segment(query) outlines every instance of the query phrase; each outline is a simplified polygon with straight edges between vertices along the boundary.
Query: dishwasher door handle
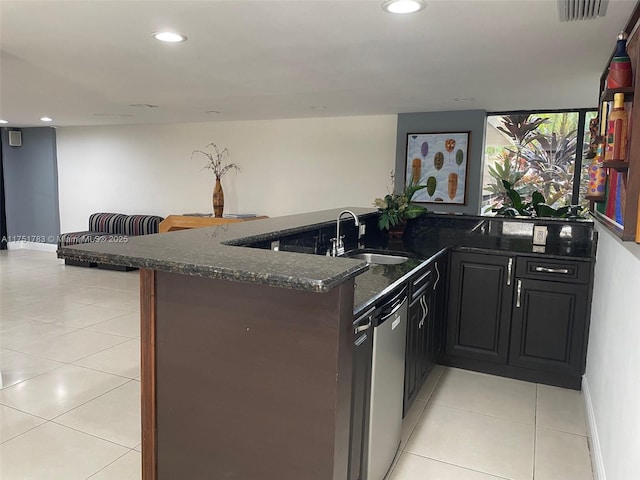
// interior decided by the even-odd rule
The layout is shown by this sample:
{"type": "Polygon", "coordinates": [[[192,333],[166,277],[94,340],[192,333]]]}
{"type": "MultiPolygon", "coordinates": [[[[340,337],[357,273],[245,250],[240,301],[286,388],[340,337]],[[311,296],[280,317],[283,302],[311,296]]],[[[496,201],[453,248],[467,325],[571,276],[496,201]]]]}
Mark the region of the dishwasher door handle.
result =
{"type": "Polygon", "coordinates": [[[406,302],[407,301],[407,297],[405,296],[402,300],[395,305],[389,313],[382,317],[381,317],[379,322],[377,323],[381,323],[383,322],[394,315],[406,302]]]}
{"type": "Polygon", "coordinates": [[[372,326],[372,318],[370,315],[368,318],[368,323],[359,326],[354,329],[354,333],[357,334],[367,330],[372,326]]]}

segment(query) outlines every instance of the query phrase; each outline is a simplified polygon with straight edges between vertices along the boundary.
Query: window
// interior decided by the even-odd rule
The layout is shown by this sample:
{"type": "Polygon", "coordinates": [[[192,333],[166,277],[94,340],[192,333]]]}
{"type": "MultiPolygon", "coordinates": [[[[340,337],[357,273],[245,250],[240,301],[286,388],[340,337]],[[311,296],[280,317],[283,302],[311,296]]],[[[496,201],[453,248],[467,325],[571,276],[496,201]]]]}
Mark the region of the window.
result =
{"type": "Polygon", "coordinates": [[[507,198],[503,180],[507,181],[526,201],[530,201],[533,192],[538,191],[543,194],[547,204],[555,208],[578,203],[588,208],[588,202],[584,199],[588,183],[588,168],[593,158],[590,145],[589,122],[597,116],[596,110],[574,110],[555,112],[514,112],[488,115],[487,123],[482,209],[482,214],[492,214],[492,209],[502,206],[507,198]]]}

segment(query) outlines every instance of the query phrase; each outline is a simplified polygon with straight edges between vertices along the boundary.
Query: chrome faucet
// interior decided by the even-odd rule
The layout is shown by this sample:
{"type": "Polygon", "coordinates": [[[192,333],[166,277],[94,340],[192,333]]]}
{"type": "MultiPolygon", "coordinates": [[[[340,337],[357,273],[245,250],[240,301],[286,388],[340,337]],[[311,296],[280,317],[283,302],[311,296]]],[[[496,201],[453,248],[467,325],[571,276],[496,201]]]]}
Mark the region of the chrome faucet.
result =
{"type": "Polygon", "coordinates": [[[340,223],[341,217],[345,214],[351,215],[354,219],[356,228],[360,226],[360,223],[356,214],[349,210],[344,210],[339,213],[337,218],[336,233],[336,238],[330,239],[331,245],[330,253],[333,257],[344,254],[344,246],[343,242],[344,236],[340,236],[340,223]]]}

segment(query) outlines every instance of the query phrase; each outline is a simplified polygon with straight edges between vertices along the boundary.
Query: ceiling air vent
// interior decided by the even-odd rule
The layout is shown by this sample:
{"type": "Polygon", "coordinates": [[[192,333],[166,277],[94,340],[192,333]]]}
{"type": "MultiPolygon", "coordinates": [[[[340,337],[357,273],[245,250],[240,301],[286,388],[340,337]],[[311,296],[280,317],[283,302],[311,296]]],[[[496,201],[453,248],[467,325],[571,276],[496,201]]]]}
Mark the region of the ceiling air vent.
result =
{"type": "Polygon", "coordinates": [[[592,19],[597,17],[601,17],[605,16],[609,0],[558,0],[558,7],[559,19],[561,22],[592,19]]]}

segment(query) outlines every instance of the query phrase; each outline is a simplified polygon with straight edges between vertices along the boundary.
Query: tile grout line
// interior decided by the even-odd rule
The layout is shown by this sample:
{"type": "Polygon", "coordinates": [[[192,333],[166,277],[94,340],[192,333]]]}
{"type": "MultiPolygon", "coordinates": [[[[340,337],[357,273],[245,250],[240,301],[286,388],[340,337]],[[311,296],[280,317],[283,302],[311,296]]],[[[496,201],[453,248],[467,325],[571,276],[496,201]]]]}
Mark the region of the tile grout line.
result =
{"type": "Polygon", "coordinates": [[[436,402],[433,402],[433,404],[442,407],[461,412],[465,412],[474,414],[494,419],[506,421],[529,426],[533,425],[535,429],[535,417],[534,419],[534,423],[527,423],[522,421],[491,415],[470,410],[456,407],[436,402]]]}
{"type": "Polygon", "coordinates": [[[55,425],[75,431],[95,438],[101,440],[108,442],[112,444],[132,451],[136,447],[130,447],[126,445],[121,444],[109,439],[101,437],[95,434],[81,430],[75,427],[72,427],[58,422],[51,420],[46,423],[51,423],[55,425]]]}
{"type": "MultiPolygon", "coordinates": [[[[72,408],[52,417],[49,421],[51,421],[57,424],[62,425],[54,420],[81,407],[110,393],[119,388],[124,386],[129,383],[136,380],[128,378],[127,377],[126,381],[108,390],[97,396],[85,401],[82,403],[77,405],[72,408]]],[[[124,376],[120,378],[125,378],[124,376]]]]}
{"type": "Polygon", "coordinates": [[[128,342],[139,339],[140,338],[130,338],[126,341],[118,344],[85,357],[83,357],[73,362],[65,362],[22,352],[15,350],[10,353],[17,353],[39,359],[56,362],[61,364],[51,369],[20,381],[6,387],[0,388],[0,393],[13,387],[23,383],[54,371],[65,366],[73,366],[101,373],[103,373],[131,380],[135,380],[140,377],[131,377],[102,370],[92,367],[81,365],[74,363],[96,354],[105,352],[105,351],[128,342]]]}
{"type": "Polygon", "coordinates": [[[95,472],[85,479],[85,480],[89,480],[94,477],[99,473],[103,471],[107,468],[133,451],[136,451],[133,449],[131,449],[127,452],[126,452],[95,472]]]}
{"type": "MultiPolygon", "coordinates": [[[[118,388],[123,386],[133,381],[140,381],[136,379],[111,374],[109,374],[127,380],[122,383],[106,391],[101,394],[73,407],[72,408],[52,417],[50,419],[12,406],[0,402],[0,405],[7,407],[12,408],[21,412],[35,417],[44,419],[48,422],[52,422],[60,425],[62,425],[57,422],[53,422],[57,418],[78,408],[111,392],[118,388]]],[[[85,368],[83,367],[76,366],[80,368],[85,368]]],[[[99,373],[105,373],[104,371],[99,373]]]]}
{"type": "Polygon", "coordinates": [[[414,401],[424,401],[425,404],[418,418],[413,426],[410,431],[404,446],[401,450],[404,452],[406,447],[409,443],[410,440],[428,405],[438,385],[444,371],[443,368],[435,381],[433,388],[427,399],[423,400],[418,398],[414,401]]]}
{"type": "MultiPolygon", "coordinates": [[[[125,343],[133,339],[116,335],[108,334],[103,334],[123,339],[124,340],[111,346],[76,359],[71,362],[58,360],[52,358],[40,356],[36,358],[41,358],[52,361],[56,361],[62,363],[73,365],[74,363],[87,358],[91,356],[96,354],[101,353],[114,347],[125,343]]],[[[84,329],[78,328],[75,332],[70,332],[60,335],[59,337],[63,336],[72,334],[84,329]]],[[[19,350],[15,350],[21,353],[29,355],[28,353],[19,350]]],[[[95,333],[103,333],[90,331],[90,332],[95,333]]],[[[52,340],[58,337],[53,337],[52,340]]],[[[37,341],[32,343],[38,343],[37,341]]],[[[33,356],[37,356],[35,355],[31,354],[33,356]]]]}
{"type": "Polygon", "coordinates": [[[405,453],[437,462],[448,465],[463,469],[469,471],[480,473],[486,475],[492,476],[496,478],[507,480],[513,480],[508,477],[504,477],[497,474],[475,469],[449,462],[444,461],[440,459],[438,459],[424,455],[419,454],[414,452],[405,452],[405,453]]]}

